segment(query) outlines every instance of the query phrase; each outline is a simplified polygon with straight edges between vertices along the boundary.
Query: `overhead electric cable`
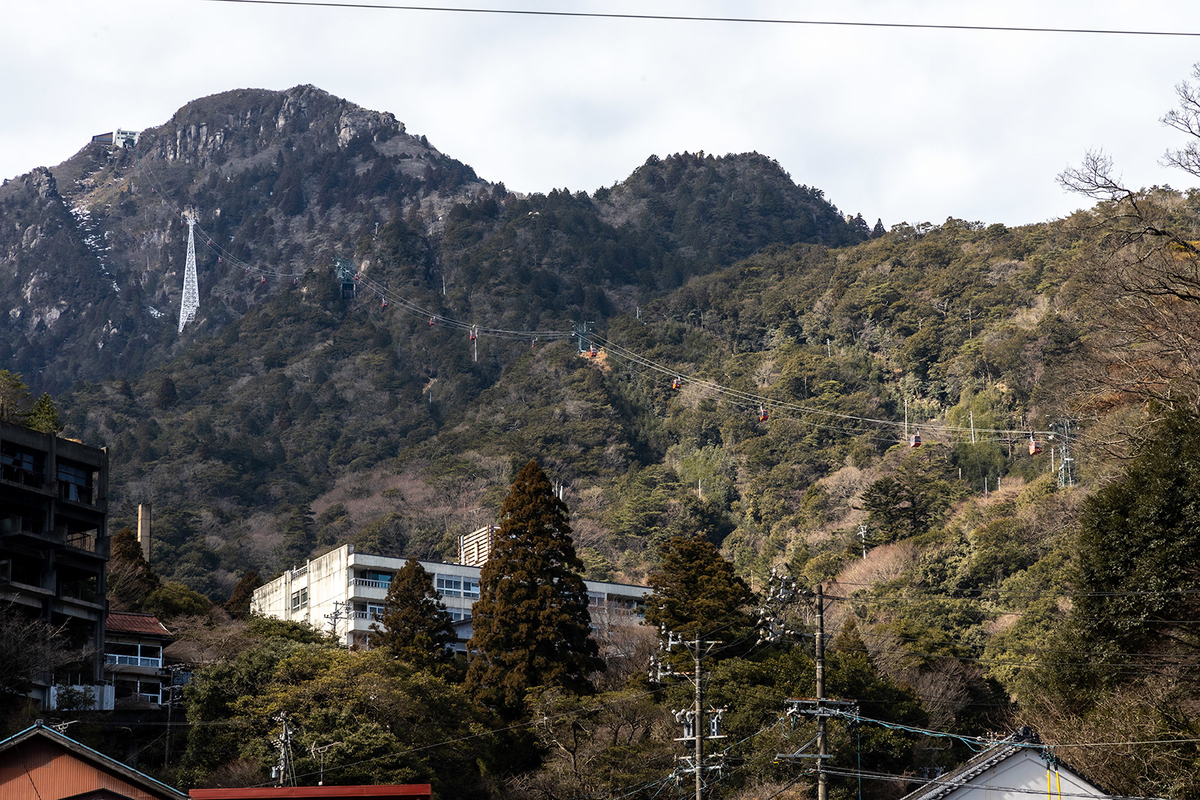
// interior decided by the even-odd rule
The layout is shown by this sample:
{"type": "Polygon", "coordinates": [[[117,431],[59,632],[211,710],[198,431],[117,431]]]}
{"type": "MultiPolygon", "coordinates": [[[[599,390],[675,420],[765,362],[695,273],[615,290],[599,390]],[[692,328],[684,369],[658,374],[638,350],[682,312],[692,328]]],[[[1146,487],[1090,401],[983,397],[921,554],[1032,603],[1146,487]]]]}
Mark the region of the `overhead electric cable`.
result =
{"type": "Polygon", "coordinates": [[[1121,29],[951,24],[749,17],[573,11],[497,8],[408,5],[383,3],[343,2],[323,2],[316,0],[203,0],[207,2],[294,7],[332,8],[516,16],[649,21],[724,23],[803,26],[982,32],[1065,34],[1175,37],[1200,37],[1200,32],[1135,29],[1121,29]]]}
{"type": "MultiPolygon", "coordinates": [[[[856,425],[870,425],[893,430],[907,429],[906,422],[842,413],[777,399],[727,386],[695,375],[683,375],[678,371],[593,332],[587,338],[601,345],[607,355],[667,376],[683,377],[687,382],[717,393],[732,405],[747,408],[769,409],[779,419],[794,419],[819,430],[828,430],[844,435],[868,436],[879,441],[894,441],[895,435],[873,436],[856,425]],[[840,420],[843,424],[818,423],[810,417],[828,420],[840,420]]],[[[429,320],[430,324],[469,332],[473,340],[480,336],[534,343],[572,338],[579,335],[575,330],[521,330],[484,326],[435,311],[412,300],[361,273],[355,273],[354,280],[357,285],[376,294],[385,305],[394,304],[406,312],[429,320]]],[[[926,421],[920,425],[927,433],[952,437],[970,432],[973,438],[984,437],[983,441],[1014,443],[1027,437],[1055,437],[1056,432],[1019,429],[970,428],[926,421]]],[[[196,222],[195,226],[202,234],[206,248],[218,256],[218,260],[267,282],[267,278],[300,280],[304,273],[263,269],[240,259],[214,241],[214,236],[196,222]]],[[[169,194],[150,165],[139,159],[135,165],[135,175],[146,174],[169,207],[181,215],[184,211],[169,194]]]]}

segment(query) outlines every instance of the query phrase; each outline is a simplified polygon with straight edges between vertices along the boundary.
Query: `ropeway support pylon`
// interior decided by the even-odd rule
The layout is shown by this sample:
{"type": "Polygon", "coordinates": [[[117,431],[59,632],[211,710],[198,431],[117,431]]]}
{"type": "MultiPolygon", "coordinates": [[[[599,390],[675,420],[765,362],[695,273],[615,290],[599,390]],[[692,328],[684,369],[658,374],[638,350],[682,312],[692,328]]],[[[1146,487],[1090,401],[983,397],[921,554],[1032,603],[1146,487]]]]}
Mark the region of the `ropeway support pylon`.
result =
{"type": "Polygon", "coordinates": [[[194,216],[188,215],[186,219],[189,229],[183,291],[182,297],[178,332],[182,332],[186,324],[194,319],[199,306],[198,286],[194,238],[194,228],[196,221],[194,216]]]}

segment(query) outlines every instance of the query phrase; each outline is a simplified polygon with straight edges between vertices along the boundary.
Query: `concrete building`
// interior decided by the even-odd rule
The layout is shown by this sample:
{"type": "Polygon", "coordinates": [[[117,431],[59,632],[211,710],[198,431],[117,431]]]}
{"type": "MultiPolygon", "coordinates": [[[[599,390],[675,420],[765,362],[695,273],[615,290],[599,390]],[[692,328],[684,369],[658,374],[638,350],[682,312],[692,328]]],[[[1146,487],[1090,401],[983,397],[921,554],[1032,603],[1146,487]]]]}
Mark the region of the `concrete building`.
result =
{"type": "Polygon", "coordinates": [[[61,675],[38,675],[35,694],[46,706],[53,707],[55,684],[92,692],[101,708],[112,689],[104,686],[104,640],[106,580],[105,568],[109,553],[107,510],[108,452],[13,424],[0,421],[0,604],[64,629],[71,645],[84,655],[78,665],[61,675]]]}
{"type": "Polygon", "coordinates": [[[95,135],[91,138],[91,142],[110,146],[125,147],[131,147],[136,145],[140,137],[140,131],[123,130],[118,128],[114,131],[106,132],[95,135]]]}
{"type": "MultiPolygon", "coordinates": [[[[294,568],[254,591],[251,612],[273,618],[304,622],[317,629],[331,632],[346,646],[369,646],[370,625],[383,612],[385,599],[392,576],[409,561],[405,558],[356,553],[352,545],[345,545],[294,568]]],[[[481,566],[420,561],[423,568],[433,576],[435,587],[455,624],[455,630],[461,642],[471,637],[471,607],[478,598],[481,566]]],[[[644,600],[651,592],[650,587],[585,580],[593,622],[597,624],[620,620],[639,621],[644,608],[644,600]]]]}

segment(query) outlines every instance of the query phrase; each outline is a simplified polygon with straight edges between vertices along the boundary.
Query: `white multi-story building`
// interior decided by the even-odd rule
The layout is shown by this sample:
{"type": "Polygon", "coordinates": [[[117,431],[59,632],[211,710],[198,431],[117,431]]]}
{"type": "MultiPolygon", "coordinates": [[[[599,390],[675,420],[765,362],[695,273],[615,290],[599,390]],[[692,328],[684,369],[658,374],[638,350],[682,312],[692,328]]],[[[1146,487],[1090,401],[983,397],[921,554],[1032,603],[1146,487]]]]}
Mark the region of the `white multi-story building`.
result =
{"type": "MultiPolygon", "coordinates": [[[[332,633],[346,646],[368,646],[372,623],[383,613],[385,598],[393,576],[409,562],[406,558],[356,553],[352,545],[344,545],[283,573],[272,581],[255,590],[251,605],[252,613],[274,618],[304,622],[314,628],[332,633]]],[[[479,597],[480,566],[422,561],[421,566],[433,576],[435,587],[455,624],[455,630],[461,642],[471,637],[471,607],[479,597]]],[[[597,625],[623,621],[640,622],[650,587],[597,581],[585,581],[593,623],[597,625]]]]}

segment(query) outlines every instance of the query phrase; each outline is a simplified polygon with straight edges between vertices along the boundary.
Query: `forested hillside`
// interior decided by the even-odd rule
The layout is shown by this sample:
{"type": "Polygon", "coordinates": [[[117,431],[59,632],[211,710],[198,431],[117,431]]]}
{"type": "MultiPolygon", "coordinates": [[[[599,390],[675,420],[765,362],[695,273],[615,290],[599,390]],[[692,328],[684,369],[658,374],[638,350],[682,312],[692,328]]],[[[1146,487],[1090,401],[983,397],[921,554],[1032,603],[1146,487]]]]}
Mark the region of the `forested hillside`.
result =
{"type": "MultiPolygon", "coordinates": [[[[574,797],[587,790],[653,797],[676,736],[666,710],[688,690],[645,686],[641,662],[612,669],[597,685],[605,702],[596,708],[566,692],[531,693],[523,713],[547,722],[534,732],[480,734],[503,726],[461,690],[461,675],[383,656],[341,653],[314,632],[226,618],[210,601],[244,612],[247,574],[269,577],[346,541],[369,553],[453,560],[458,535],[497,519],[514,475],[534,459],[560,489],[586,578],[657,583],[680,544],[698,533],[745,586],[761,593],[775,570],[830,595],[831,693],[861,700],[864,717],[910,727],[836,728],[837,763],[904,777],[954,764],[985,736],[1030,723],[1050,742],[1179,741],[1151,752],[1134,743],[1069,753],[1067,758],[1120,794],[1182,796],[1194,791],[1192,559],[1196,386],[1194,317],[1200,210],[1191,192],[1106,190],[1104,164],[1092,161],[1065,179],[1098,204],[1067,219],[1016,227],[955,219],[869,228],[759,154],[655,156],[611,188],[518,196],[441,153],[394,119],[302,86],[287,92],[239,91],[195,101],[128,150],[89,145],[65,164],[9,181],[0,191],[0,294],[9,306],[0,366],[55,394],[67,435],[110,447],[113,530],[132,524],[139,501],[155,504],[153,563],[118,558],[114,600],[174,619],[204,671],[189,698],[191,721],[244,732],[192,738],[179,779],[193,785],[253,783],[268,762],[267,719],[287,707],[323,736],[353,738],[339,782],[453,774],[444,795],[574,797]],[[182,212],[196,213],[201,306],[195,323],[176,330],[187,231],[182,212]],[[480,750],[399,756],[375,770],[353,767],[374,752],[412,752],[474,732],[480,750]],[[438,718],[427,739],[395,737],[413,718],[438,718]],[[382,687],[390,702],[372,711],[363,686],[382,687]],[[579,728],[550,725],[559,714],[584,720],[579,728]]],[[[744,743],[723,795],[754,797],[791,786],[797,769],[772,760],[791,742],[777,724],[784,697],[812,695],[811,647],[802,639],[728,648],[714,660],[713,703],[728,702],[730,740],[744,743]]],[[[811,604],[787,609],[794,631],[812,628],[811,604]]],[[[901,778],[863,788],[871,797],[899,797],[901,778]]],[[[729,623],[751,641],[751,622],[729,623]]]]}

